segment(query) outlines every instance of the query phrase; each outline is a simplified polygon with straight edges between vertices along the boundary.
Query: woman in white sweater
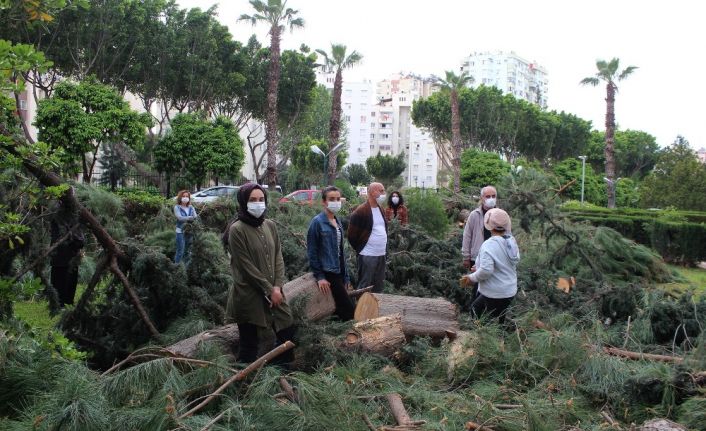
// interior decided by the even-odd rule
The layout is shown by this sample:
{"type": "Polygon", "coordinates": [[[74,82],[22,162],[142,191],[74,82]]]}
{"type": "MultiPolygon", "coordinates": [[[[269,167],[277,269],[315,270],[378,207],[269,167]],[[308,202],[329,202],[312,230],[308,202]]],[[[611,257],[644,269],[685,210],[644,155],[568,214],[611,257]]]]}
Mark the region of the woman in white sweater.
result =
{"type": "Polygon", "coordinates": [[[486,314],[493,318],[498,318],[500,323],[504,323],[506,310],[510,305],[517,291],[517,274],[516,270],[520,257],[518,246],[513,236],[508,234],[511,230],[511,220],[508,214],[500,209],[489,209],[484,216],[484,227],[491,232],[491,237],[483,243],[479,251],[475,266],[471,268],[471,273],[465,276],[473,283],[479,283],[478,294],[472,305],[472,310],[475,316],[479,317],[486,314]]]}

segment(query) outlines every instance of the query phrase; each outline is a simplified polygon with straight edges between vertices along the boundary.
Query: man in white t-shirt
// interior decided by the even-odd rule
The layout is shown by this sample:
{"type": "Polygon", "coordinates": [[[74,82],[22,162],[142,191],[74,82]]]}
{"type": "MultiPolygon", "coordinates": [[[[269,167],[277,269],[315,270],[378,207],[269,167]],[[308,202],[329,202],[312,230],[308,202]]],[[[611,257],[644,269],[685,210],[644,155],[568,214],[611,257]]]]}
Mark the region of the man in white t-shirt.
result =
{"type": "Polygon", "coordinates": [[[387,225],[381,205],[385,202],[386,198],[384,185],[376,182],[370,184],[367,189],[367,202],[361,205],[351,214],[347,231],[347,235],[349,242],[357,254],[358,288],[362,288],[373,285],[373,292],[381,292],[384,285],[386,265],[385,261],[387,241],[387,225]]]}

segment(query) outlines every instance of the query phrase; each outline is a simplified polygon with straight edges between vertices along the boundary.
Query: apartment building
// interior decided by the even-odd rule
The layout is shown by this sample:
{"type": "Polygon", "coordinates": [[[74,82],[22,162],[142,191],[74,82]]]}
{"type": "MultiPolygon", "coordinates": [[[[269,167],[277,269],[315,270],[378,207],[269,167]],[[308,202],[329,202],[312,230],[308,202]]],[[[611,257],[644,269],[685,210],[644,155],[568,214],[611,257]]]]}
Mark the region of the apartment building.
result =
{"type": "Polygon", "coordinates": [[[472,87],[476,87],[481,85],[494,86],[507,94],[511,94],[518,98],[531,102],[543,108],[547,107],[548,80],[546,69],[535,62],[526,60],[512,51],[508,52],[498,51],[487,52],[474,52],[463,60],[460,68],[461,72],[467,71],[474,79],[472,87]]]}
{"type": "Polygon", "coordinates": [[[428,133],[416,127],[412,122],[412,110],[413,102],[420,98],[427,97],[438,90],[431,79],[425,78],[410,74],[397,74],[376,84],[376,91],[377,103],[371,111],[370,151],[372,155],[380,154],[389,155],[397,155],[404,152],[407,163],[407,168],[404,174],[406,186],[432,188],[437,186],[438,159],[433,140],[428,133]]]}
{"type": "MultiPolygon", "coordinates": [[[[373,105],[374,91],[372,81],[348,82],[344,79],[341,98],[343,120],[345,124],[346,138],[348,156],[346,164],[364,164],[371,155],[370,149],[371,121],[371,109],[373,105]]],[[[319,70],[317,74],[317,82],[332,91],[334,85],[335,73],[319,70]]]]}

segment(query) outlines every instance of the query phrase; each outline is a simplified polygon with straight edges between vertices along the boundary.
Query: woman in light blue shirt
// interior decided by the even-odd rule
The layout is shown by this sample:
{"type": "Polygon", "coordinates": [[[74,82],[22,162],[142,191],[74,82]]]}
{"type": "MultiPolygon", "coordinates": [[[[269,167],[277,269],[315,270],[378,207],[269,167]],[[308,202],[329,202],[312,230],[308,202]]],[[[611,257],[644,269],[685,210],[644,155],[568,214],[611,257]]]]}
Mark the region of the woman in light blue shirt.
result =
{"type": "Polygon", "coordinates": [[[190,250],[193,237],[191,230],[191,222],[198,217],[196,210],[191,204],[190,197],[190,193],[186,190],[181,190],[177,196],[177,203],[174,207],[174,214],[176,218],[176,250],[174,262],[179,264],[183,259],[185,266],[190,262],[191,254],[190,250]]]}

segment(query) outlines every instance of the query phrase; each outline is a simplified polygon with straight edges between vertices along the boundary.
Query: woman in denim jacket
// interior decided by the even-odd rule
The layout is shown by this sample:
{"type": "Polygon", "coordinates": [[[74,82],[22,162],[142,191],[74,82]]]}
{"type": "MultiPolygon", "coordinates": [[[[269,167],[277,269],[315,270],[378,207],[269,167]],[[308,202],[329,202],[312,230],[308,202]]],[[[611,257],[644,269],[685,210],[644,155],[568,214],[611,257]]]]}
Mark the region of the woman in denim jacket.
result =
{"type": "Polygon", "coordinates": [[[343,244],[344,232],[340,221],[335,215],[341,208],[341,193],[338,188],[331,186],[322,190],[322,203],[324,210],[312,219],[309,226],[307,237],[307,251],[310,269],[317,280],[319,289],[324,293],[331,292],[336,306],[336,314],[343,321],[352,320],[354,313],[354,307],[348,295],[347,290],[350,286],[350,279],[347,272],[343,244]]]}
{"type": "Polygon", "coordinates": [[[194,221],[198,216],[195,208],[191,205],[190,194],[187,190],[181,190],[177,196],[177,201],[173,211],[176,218],[176,249],[174,261],[177,264],[183,261],[187,266],[190,261],[191,255],[191,244],[193,240],[193,236],[190,230],[190,223],[194,221]]]}

